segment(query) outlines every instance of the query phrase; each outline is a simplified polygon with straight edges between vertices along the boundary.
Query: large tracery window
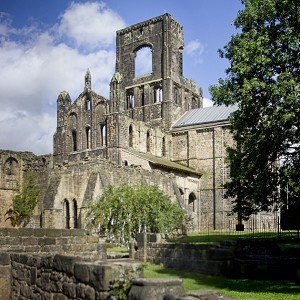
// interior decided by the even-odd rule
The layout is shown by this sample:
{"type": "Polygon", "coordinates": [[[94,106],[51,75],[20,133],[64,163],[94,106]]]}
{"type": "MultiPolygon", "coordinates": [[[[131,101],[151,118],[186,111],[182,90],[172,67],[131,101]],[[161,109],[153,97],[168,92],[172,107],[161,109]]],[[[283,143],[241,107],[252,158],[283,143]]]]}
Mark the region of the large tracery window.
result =
{"type": "Polygon", "coordinates": [[[150,46],[146,45],[141,47],[135,52],[135,77],[137,77],[152,73],[152,49],[150,46]]]}

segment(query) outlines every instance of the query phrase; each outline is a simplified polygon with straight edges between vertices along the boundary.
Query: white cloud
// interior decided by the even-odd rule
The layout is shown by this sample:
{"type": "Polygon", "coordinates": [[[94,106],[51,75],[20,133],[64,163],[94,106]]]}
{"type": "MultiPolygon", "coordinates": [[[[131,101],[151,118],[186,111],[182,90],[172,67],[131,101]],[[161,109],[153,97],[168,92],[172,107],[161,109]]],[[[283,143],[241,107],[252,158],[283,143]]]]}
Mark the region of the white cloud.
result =
{"type": "Polygon", "coordinates": [[[82,45],[86,49],[98,49],[100,44],[103,47],[110,46],[114,40],[116,30],[126,27],[120,16],[113,11],[106,7],[105,3],[92,3],[88,2],[83,4],[73,2],[70,7],[61,17],[61,22],[58,28],[59,33],[68,37],[75,42],[77,46],[82,47],[82,45]]]}
{"type": "Polygon", "coordinates": [[[213,103],[211,99],[207,98],[204,97],[203,100],[203,107],[208,107],[213,106],[213,103]]]}
{"type": "Polygon", "coordinates": [[[101,95],[108,97],[109,93],[109,83],[114,71],[115,61],[115,29],[126,26],[119,16],[101,4],[89,2],[84,4],[72,4],[64,13],[61,18],[61,22],[54,27],[41,30],[37,23],[25,27],[16,29],[11,26],[11,18],[6,14],[0,14],[1,25],[0,30],[0,103],[2,108],[0,118],[0,149],[27,150],[39,154],[52,152],[52,139],[56,125],[56,101],[60,91],[65,90],[69,92],[73,101],[83,91],[85,71],[89,68],[92,76],[92,88],[101,95]],[[63,28],[63,34],[73,38],[78,32],[77,44],[81,46],[85,44],[89,47],[87,51],[83,51],[66,43],[56,32],[57,28],[63,28]],[[86,26],[87,19],[82,17],[82,23],[80,17],[89,15],[91,27],[86,26]],[[90,47],[98,43],[97,49],[91,52],[90,47]],[[103,32],[110,27],[106,36],[103,32]],[[86,33],[84,27],[89,27],[86,33]]]}
{"type": "Polygon", "coordinates": [[[202,58],[205,48],[205,46],[198,40],[192,40],[186,45],[185,50],[187,54],[194,58],[196,63],[201,63],[203,62],[203,58],[202,58]]]}

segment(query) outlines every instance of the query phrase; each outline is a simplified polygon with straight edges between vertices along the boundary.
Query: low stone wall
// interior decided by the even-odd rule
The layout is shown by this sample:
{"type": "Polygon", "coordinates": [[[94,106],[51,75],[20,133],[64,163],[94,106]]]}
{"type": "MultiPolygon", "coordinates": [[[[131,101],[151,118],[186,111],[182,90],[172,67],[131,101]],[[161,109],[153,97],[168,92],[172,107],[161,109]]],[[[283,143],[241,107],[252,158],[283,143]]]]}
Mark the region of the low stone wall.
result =
{"type": "Polygon", "coordinates": [[[262,241],[249,241],[245,240],[233,241],[224,241],[216,246],[201,244],[186,244],[168,243],[162,240],[160,234],[137,234],[137,246],[138,250],[135,253],[135,258],[141,261],[145,261],[156,264],[162,264],[166,267],[197,272],[209,275],[219,275],[251,278],[274,279],[292,279],[300,282],[300,249],[283,249],[278,247],[277,243],[270,240],[262,241]]]}
{"type": "Polygon", "coordinates": [[[129,276],[133,278],[141,276],[142,272],[140,265],[135,263],[117,262],[97,261],[95,262],[87,261],[80,257],[70,256],[66,256],[58,254],[54,255],[35,255],[27,254],[2,252],[0,255],[0,269],[1,273],[0,280],[0,300],[34,299],[38,300],[43,299],[93,299],[104,300],[110,295],[114,283],[129,276]]]}
{"type": "Polygon", "coordinates": [[[162,264],[166,267],[197,272],[210,275],[223,275],[225,271],[229,268],[232,263],[234,256],[234,249],[227,247],[225,248],[215,247],[205,244],[185,244],[169,243],[162,241],[159,234],[147,235],[147,243],[145,244],[144,235],[140,233],[137,237],[137,247],[138,249],[135,254],[135,258],[141,261],[145,261],[156,264],[162,264]],[[145,250],[145,246],[146,244],[146,252],[145,250]]]}
{"type": "Polygon", "coordinates": [[[0,231],[0,251],[17,252],[38,253],[42,254],[45,253],[75,255],[86,256],[101,260],[106,259],[106,248],[105,244],[99,242],[99,236],[94,236],[88,235],[86,231],[82,229],[55,229],[33,228],[2,228],[0,231]]]}

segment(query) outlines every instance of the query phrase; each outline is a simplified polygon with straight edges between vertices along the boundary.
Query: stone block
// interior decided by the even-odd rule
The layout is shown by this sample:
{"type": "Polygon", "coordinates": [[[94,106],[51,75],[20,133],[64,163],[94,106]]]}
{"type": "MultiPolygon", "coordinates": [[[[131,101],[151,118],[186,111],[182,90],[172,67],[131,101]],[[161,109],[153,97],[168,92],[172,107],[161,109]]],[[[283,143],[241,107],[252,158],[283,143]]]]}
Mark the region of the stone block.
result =
{"type": "Polygon", "coordinates": [[[30,237],[34,235],[34,231],[33,228],[18,228],[18,230],[19,236],[26,237],[30,237]]]}
{"type": "Polygon", "coordinates": [[[88,283],[90,279],[90,272],[91,264],[85,263],[75,263],[74,269],[74,273],[75,277],[79,282],[88,283]]]}
{"type": "Polygon", "coordinates": [[[89,285],[90,285],[95,288],[96,291],[108,291],[110,286],[110,282],[113,278],[112,265],[110,264],[102,263],[100,264],[95,264],[91,266],[90,273],[90,281],[89,285]]]}
{"type": "Polygon", "coordinates": [[[34,228],[33,231],[33,236],[38,237],[42,237],[46,236],[46,230],[48,229],[42,228],[34,228]]]}
{"type": "Polygon", "coordinates": [[[23,246],[27,246],[31,245],[29,246],[37,245],[38,243],[38,238],[32,237],[23,237],[21,238],[23,246]]]}
{"type": "Polygon", "coordinates": [[[162,278],[140,278],[135,280],[134,278],[133,283],[128,296],[128,300],[163,300],[165,296],[171,297],[171,296],[175,299],[184,295],[185,295],[182,285],[182,280],[175,278],[170,279],[162,278]]]}
{"type": "Polygon", "coordinates": [[[63,294],[67,296],[69,300],[70,299],[75,299],[76,297],[76,284],[74,283],[64,282],[63,285],[63,294]]]}
{"type": "Polygon", "coordinates": [[[46,229],[46,236],[49,237],[61,237],[62,235],[62,230],[60,229],[46,229]]]}
{"type": "Polygon", "coordinates": [[[44,237],[46,238],[42,238],[38,239],[38,245],[42,246],[45,245],[52,245],[56,244],[56,241],[57,239],[53,237],[49,238],[51,237],[44,237]]]}
{"type": "Polygon", "coordinates": [[[10,299],[11,287],[11,267],[7,265],[7,266],[0,265],[0,299],[3,300],[8,300],[10,299]]]}
{"type": "Polygon", "coordinates": [[[57,271],[72,275],[74,274],[74,269],[75,263],[79,262],[82,260],[78,257],[70,256],[66,256],[58,254],[54,256],[53,262],[53,266],[57,271]]]}
{"type": "Polygon", "coordinates": [[[105,244],[104,243],[102,244],[98,244],[97,247],[97,254],[98,254],[100,259],[105,260],[107,259],[107,248],[105,244]]]}
{"type": "Polygon", "coordinates": [[[0,265],[10,265],[11,261],[10,256],[8,253],[4,252],[0,252],[0,265]]]}

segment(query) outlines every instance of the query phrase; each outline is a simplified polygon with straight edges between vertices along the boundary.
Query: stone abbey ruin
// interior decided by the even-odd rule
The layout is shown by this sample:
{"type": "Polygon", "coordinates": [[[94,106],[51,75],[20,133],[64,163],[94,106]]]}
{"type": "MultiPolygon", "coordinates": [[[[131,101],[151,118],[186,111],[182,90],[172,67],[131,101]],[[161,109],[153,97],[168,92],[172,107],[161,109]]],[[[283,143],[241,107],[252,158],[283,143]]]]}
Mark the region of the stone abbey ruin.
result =
{"type": "MultiPolygon", "coordinates": [[[[12,198],[22,190],[24,175],[28,170],[34,171],[38,176],[40,191],[40,201],[35,209],[34,216],[26,227],[37,228],[85,228],[85,214],[88,203],[100,195],[105,187],[111,184],[116,185],[121,183],[157,185],[176,202],[189,213],[192,219],[192,230],[227,228],[236,224],[236,216],[227,216],[231,208],[230,199],[225,199],[223,184],[228,180],[229,170],[226,164],[226,147],[233,143],[230,132],[228,118],[237,108],[223,106],[203,108],[203,100],[201,91],[192,80],[183,77],[182,55],[184,44],[182,26],[168,14],[160,16],[117,31],[116,42],[116,69],[110,83],[110,96],[108,100],[94,92],[92,88],[92,76],[88,70],[85,75],[83,91],[73,103],[66,91],[60,93],[57,100],[57,126],[53,141],[53,155],[37,156],[28,152],[0,151],[0,182],[1,228],[10,226],[4,215],[12,203],[12,198]],[[152,69],[150,73],[136,76],[136,64],[139,51],[149,51],[152,56],[152,69]]],[[[264,220],[268,227],[272,228],[275,216],[268,214],[255,216],[256,220],[264,220]]]]}

